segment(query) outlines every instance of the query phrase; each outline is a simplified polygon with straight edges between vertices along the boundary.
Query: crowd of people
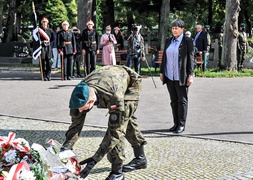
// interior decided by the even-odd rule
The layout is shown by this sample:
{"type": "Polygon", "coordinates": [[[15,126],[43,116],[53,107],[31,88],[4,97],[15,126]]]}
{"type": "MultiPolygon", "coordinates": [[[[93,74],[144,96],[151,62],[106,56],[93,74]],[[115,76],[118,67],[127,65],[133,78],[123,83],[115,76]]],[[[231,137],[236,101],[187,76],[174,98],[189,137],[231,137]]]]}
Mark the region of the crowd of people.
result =
{"type": "Polygon", "coordinates": [[[43,17],[41,21],[41,28],[48,36],[51,40],[47,40],[42,36],[40,36],[41,46],[42,44],[41,64],[44,81],[51,81],[51,70],[57,68],[62,70],[64,75],[62,80],[70,80],[76,77],[81,79],[83,76],[80,70],[82,63],[85,67],[85,75],[89,74],[96,69],[97,60],[97,56],[100,52],[99,48],[101,47],[102,51],[102,65],[116,65],[116,60],[115,51],[124,50],[124,41],[127,40],[128,43],[127,48],[126,66],[130,67],[134,66],[135,71],[140,75],[141,61],[145,61],[144,39],[140,33],[141,25],[134,24],[130,34],[126,40],[124,37],[119,27],[113,27],[113,33],[110,25],[106,26],[104,34],[99,39],[99,35],[97,31],[94,27],[94,23],[91,19],[86,22],[87,27],[82,32],[77,26],[73,26],[72,29],[69,29],[70,26],[67,20],[62,21],[61,27],[55,27],[54,30],[48,27],[49,20],[47,18],[43,17]]]}

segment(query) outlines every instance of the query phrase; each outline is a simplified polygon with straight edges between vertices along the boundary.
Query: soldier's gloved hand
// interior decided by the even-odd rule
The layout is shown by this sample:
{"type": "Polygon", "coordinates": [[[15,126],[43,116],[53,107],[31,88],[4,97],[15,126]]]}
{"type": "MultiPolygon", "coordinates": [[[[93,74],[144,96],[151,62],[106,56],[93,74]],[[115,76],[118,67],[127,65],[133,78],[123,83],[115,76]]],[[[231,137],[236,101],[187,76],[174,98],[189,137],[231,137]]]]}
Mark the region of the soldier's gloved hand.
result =
{"type": "Polygon", "coordinates": [[[85,168],[80,172],[80,177],[82,178],[86,178],[90,172],[91,170],[97,163],[92,157],[89,158],[84,160],[79,163],[81,165],[87,164],[85,168]]]}

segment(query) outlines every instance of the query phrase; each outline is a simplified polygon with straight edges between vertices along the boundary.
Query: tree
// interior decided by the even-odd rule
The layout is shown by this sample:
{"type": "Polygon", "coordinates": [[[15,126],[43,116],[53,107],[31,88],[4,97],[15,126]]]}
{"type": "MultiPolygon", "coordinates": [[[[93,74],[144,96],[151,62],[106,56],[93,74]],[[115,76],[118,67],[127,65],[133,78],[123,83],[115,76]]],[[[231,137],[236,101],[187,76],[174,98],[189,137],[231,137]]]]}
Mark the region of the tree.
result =
{"type": "Polygon", "coordinates": [[[169,17],[170,7],[170,0],[164,0],[162,1],[160,17],[159,32],[159,37],[160,43],[159,41],[160,47],[160,49],[163,50],[164,48],[165,42],[166,36],[167,38],[168,26],[169,17]]]}
{"type": "Polygon", "coordinates": [[[114,1],[112,0],[105,0],[104,3],[102,10],[103,22],[103,29],[105,29],[105,27],[109,25],[114,26],[115,26],[115,22],[114,9],[114,1]]]}
{"type": "Polygon", "coordinates": [[[15,16],[16,4],[16,0],[10,0],[9,3],[8,14],[6,26],[6,32],[5,30],[3,41],[4,43],[9,42],[12,40],[14,32],[14,28],[15,16]]]}
{"type": "Polygon", "coordinates": [[[225,24],[224,29],[223,46],[222,65],[225,69],[235,71],[237,70],[237,46],[238,26],[238,19],[240,8],[240,0],[236,0],[230,1],[232,0],[226,0],[226,7],[225,24]]]}
{"type": "Polygon", "coordinates": [[[65,5],[67,12],[67,17],[68,15],[70,25],[76,25],[77,23],[77,5],[76,0],[63,0],[63,2],[65,5]]]}
{"type": "Polygon", "coordinates": [[[49,19],[51,25],[52,24],[54,26],[59,26],[60,23],[64,20],[69,20],[67,10],[62,0],[48,0],[47,4],[45,8],[46,14],[45,16],[49,19]]]}
{"type": "Polygon", "coordinates": [[[94,4],[96,0],[78,0],[78,21],[77,19],[79,29],[83,30],[86,26],[86,24],[87,20],[92,19],[94,22],[94,19],[92,17],[93,11],[92,13],[92,8],[93,2],[94,4]]]}

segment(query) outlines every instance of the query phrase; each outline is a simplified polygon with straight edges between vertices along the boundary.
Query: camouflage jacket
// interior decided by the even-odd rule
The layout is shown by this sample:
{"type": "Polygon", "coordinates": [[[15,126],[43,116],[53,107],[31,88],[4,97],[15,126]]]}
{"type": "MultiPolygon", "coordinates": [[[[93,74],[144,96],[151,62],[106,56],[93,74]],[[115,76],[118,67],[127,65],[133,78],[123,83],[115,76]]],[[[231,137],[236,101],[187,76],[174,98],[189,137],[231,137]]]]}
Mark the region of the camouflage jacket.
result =
{"type": "Polygon", "coordinates": [[[211,46],[211,37],[209,33],[207,31],[207,50],[209,53],[211,46]]]}
{"type": "Polygon", "coordinates": [[[249,44],[248,46],[247,34],[244,32],[245,33],[241,32],[240,32],[238,36],[238,40],[237,45],[238,43],[238,49],[242,52],[246,53],[248,50],[248,48],[249,44]]]}
{"type": "Polygon", "coordinates": [[[223,47],[223,33],[219,33],[218,38],[218,43],[219,47],[223,47]]]}
{"type": "Polygon", "coordinates": [[[139,34],[140,38],[140,40],[137,39],[139,38],[135,38],[138,36],[136,36],[132,34],[131,34],[128,39],[128,49],[127,49],[129,54],[131,55],[133,54],[137,54],[136,49],[139,49],[140,50],[139,53],[142,57],[145,57],[144,44],[144,38],[140,35],[142,34],[139,34]],[[139,46],[139,48],[135,48],[138,46],[139,46]]]}
{"type": "Polygon", "coordinates": [[[99,69],[94,71],[86,77],[83,81],[89,85],[87,86],[94,88],[98,97],[98,103],[97,108],[107,108],[111,111],[111,106],[116,105],[118,111],[125,111],[124,105],[125,101],[129,100],[133,100],[138,101],[139,99],[139,95],[141,88],[141,77],[131,69],[127,67],[123,66],[111,65],[113,66],[105,66],[99,69]]]}

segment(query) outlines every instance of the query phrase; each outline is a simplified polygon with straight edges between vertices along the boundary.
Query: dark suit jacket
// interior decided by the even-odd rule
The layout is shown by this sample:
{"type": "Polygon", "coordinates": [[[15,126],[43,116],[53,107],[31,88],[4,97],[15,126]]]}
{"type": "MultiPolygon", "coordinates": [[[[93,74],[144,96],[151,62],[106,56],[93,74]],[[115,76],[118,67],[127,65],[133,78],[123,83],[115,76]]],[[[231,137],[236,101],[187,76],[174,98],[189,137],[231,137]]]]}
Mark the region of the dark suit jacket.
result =
{"type": "MultiPolygon", "coordinates": [[[[182,86],[186,86],[187,84],[187,79],[189,75],[193,75],[194,71],[194,55],[193,42],[191,38],[185,36],[184,35],[181,43],[179,47],[179,62],[178,60],[179,66],[179,85],[182,86]]],[[[173,37],[166,39],[165,46],[160,69],[160,73],[163,74],[163,84],[167,83],[166,82],[165,72],[167,59],[166,52],[166,50],[169,46],[173,37]]]]}
{"type": "Polygon", "coordinates": [[[201,32],[195,43],[195,47],[197,47],[198,51],[207,51],[207,36],[206,32],[202,31],[201,32]]]}
{"type": "Polygon", "coordinates": [[[82,35],[82,49],[85,49],[85,51],[97,51],[98,49],[98,33],[94,28],[92,31],[93,32],[89,37],[88,32],[89,31],[90,31],[87,27],[86,29],[83,30],[82,35]],[[96,41],[96,44],[91,44],[90,45],[91,41],[96,41]],[[87,43],[88,42],[90,43],[87,43]]]}

